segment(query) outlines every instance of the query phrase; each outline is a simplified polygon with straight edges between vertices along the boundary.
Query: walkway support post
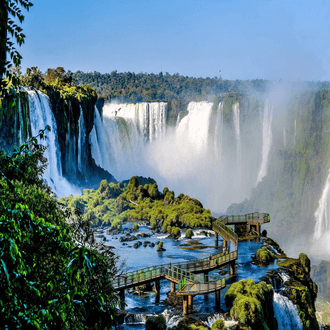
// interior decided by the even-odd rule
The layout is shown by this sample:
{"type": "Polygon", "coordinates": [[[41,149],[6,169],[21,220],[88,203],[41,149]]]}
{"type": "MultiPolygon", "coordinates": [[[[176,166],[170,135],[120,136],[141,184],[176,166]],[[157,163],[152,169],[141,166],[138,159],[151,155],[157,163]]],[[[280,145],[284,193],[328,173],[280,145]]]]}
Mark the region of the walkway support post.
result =
{"type": "Polygon", "coordinates": [[[125,290],[123,289],[122,288],[119,292],[119,297],[121,302],[125,303],[125,290]]]}
{"type": "Polygon", "coordinates": [[[188,297],[188,313],[192,313],[193,309],[193,297],[194,296],[190,295],[188,297]]]}
{"type": "Polygon", "coordinates": [[[158,295],[160,294],[160,280],[156,280],[155,283],[155,294],[158,295]]]}
{"type": "Polygon", "coordinates": [[[230,275],[234,275],[235,273],[235,261],[231,262],[229,265],[230,275]]]}
{"type": "Polygon", "coordinates": [[[216,310],[218,310],[219,312],[220,308],[220,290],[216,290],[218,291],[215,291],[215,306],[216,310]]]}
{"type": "Polygon", "coordinates": [[[215,248],[218,248],[218,235],[215,231],[215,248]]]}
{"type": "Polygon", "coordinates": [[[223,251],[226,251],[227,249],[227,241],[223,239],[223,251]]]}
{"type": "Polygon", "coordinates": [[[184,315],[188,315],[188,296],[184,295],[183,298],[183,313],[184,315]]]}
{"type": "Polygon", "coordinates": [[[175,282],[171,282],[171,292],[174,293],[175,291],[175,282]]]}

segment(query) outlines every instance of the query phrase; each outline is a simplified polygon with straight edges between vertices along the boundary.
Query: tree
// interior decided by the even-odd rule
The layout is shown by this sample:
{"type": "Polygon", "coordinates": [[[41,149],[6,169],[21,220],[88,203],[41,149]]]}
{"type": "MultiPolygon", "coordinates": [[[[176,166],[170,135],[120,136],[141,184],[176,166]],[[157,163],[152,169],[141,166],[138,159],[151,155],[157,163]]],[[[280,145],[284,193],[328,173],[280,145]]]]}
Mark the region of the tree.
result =
{"type": "Polygon", "coordinates": [[[15,23],[15,19],[18,19],[21,24],[24,20],[24,17],[20,8],[20,6],[27,10],[34,4],[27,0],[2,0],[0,3],[0,95],[4,94],[4,90],[11,82],[15,87],[18,86],[18,80],[16,76],[12,74],[11,69],[13,65],[17,67],[21,64],[22,57],[15,48],[13,43],[8,36],[8,34],[15,39],[18,46],[21,46],[24,42],[25,36],[22,32],[22,28],[15,23]],[[7,61],[7,53],[10,57],[10,61],[7,61]],[[7,75],[8,81],[3,80],[7,75]]]}
{"type": "MultiPolygon", "coordinates": [[[[0,150],[0,316],[0,328],[51,329],[109,329],[114,323],[114,317],[119,300],[112,286],[112,280],[116,274],[116,259],[111,251],[99,252],[99,245],[94,238],[94,234],[87,219],[83,219],[79,210],[70,215],[62,210],[61,206],[41,178],[44,168],[44,147],[38,144],[36,136],[9,155],[0,150]]],[[[44,132],[40,132],[39,138],[44,136],[44,132]]]]}

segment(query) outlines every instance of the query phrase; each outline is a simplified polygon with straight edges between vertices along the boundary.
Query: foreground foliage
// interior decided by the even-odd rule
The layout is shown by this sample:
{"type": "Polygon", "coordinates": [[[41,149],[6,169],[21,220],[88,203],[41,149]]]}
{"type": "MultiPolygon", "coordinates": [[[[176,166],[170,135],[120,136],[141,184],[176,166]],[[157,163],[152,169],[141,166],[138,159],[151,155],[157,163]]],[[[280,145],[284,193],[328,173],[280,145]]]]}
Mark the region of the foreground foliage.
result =
{"type": "Polygon", "coordinates": [[[51,329],[104,329],[113,326],[118,299],[110,282],[116,272],[115,259],[111,252],[99,253],[88,222],[84,221],[78,212],[71,215],[62,211],[57,201],[41,178],[45,164],[43,156],[44,148],[37,143],[37,138],[32,138],[29,143],[24,144],[9,156],[0,149],[0,293],[0,328],[51,329]]]}

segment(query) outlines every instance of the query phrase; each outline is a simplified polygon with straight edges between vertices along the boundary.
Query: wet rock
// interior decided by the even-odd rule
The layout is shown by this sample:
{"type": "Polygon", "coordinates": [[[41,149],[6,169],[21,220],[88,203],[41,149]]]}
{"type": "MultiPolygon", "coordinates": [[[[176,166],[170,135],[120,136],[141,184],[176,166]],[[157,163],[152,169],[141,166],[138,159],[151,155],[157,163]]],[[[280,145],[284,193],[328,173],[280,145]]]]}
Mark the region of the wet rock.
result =
{"type": "Polygon", "coordinates": [[[155,243],[151,242],[149,246],[152,247],[156,246],[155,245],[155,243]]]}
{"type": "Polygon", "coordinates": [[[142,242],[138,241],[132,246],[135,248],[137,248],[141,246],[142,244],[142,242]]]}
{"type": "Polygon", "coordinates": [[[178,306],[178,305],[182,306],[183,304],[183,296],[178,295],[174,292],[168,292],[167,297],[165,300],[165,303],[172,306],[178,306]]]}

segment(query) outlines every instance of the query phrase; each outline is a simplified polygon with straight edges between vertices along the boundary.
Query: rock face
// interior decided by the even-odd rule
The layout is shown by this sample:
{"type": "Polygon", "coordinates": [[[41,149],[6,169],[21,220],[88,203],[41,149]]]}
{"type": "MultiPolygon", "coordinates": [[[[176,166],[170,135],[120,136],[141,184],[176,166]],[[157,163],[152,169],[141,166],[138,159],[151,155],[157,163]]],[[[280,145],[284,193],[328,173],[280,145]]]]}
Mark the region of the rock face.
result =
{"type": "Polygon", "coordinates": [[[52,111],[55,117],[58,133],[58,139],[61,152],[61,160],[63,172],[63,176],[67,178],[74,183],[83,184],[85,188],[97,188],[101,180],[105,179],[109,182],[116,182],[113,176],[103,169],[96,165],[92,157],[89,141],[89,136],[94,124],[94,116],[95,106],[97,99],[96,95],[92,94],[87,98],[78,99],[74,97],[68,100],[62,97],[60,91],[53,88],[47,87],[47,94],[49,97],[52,111]]]}
{"type": "Polygon", "coordinates": [[[330,301],[330,262],[326,261],[323,260],[319,265],[311,267],[311,276],[314,282],[316,282],[318,286],[318,295],[323,297],[326,301],[330,301]]]}
{"type": "Polygon", "coordinates": [[[284,293],[297,307],[299,315],[303,325],[304,329],[319,329],[319,326],[317,322],[315,311],[315,302],[318,290],[316,283],[313,282],[310,276],[310,260],[306,254],[301,253],[298,259],[287,258],[280,262],[279,265],[290,277],[290,279],[284,283],[285,289],[284,293]]]}

